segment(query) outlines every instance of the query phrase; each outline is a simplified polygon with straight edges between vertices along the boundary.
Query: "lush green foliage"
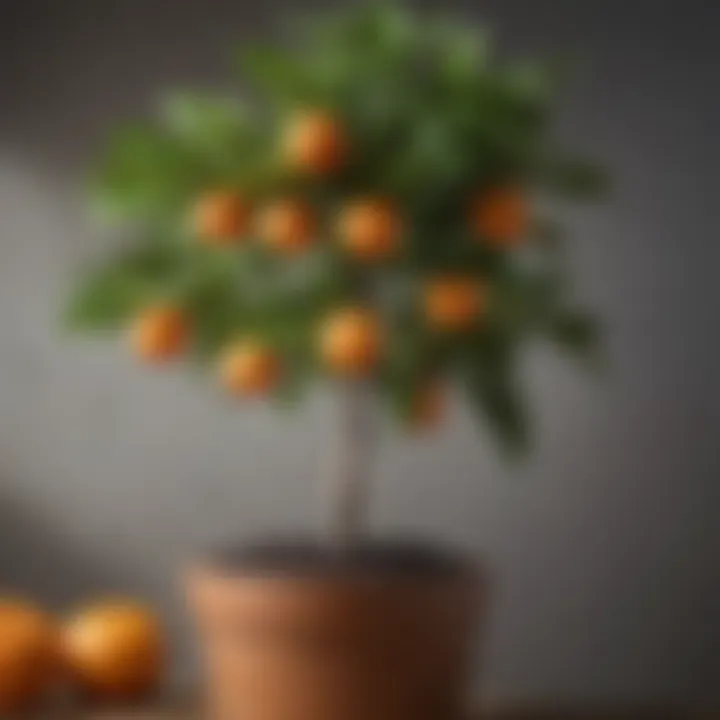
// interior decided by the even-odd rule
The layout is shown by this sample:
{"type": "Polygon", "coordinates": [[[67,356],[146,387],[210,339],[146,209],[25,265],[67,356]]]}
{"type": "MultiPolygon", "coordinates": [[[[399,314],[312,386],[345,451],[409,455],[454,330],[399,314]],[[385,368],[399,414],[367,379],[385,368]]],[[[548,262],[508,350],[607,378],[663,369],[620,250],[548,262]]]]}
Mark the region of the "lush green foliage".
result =
{"type": "Polygon", "coordinates": [[[525,344],[543,337],[576,354],[585,354],[596,344],[595,322],[572,304],[562,258],[562,234],[549,212],[560,207],[552,198],[572,200],[596,195],[603,179],[595,168],[558,148],[551,124],[558,79],[551,64],[497,61],[487,35],[463,25],[419,19],[397,7],[371,7],[305,24],[286,43],[244,49],[239,61],[247,101],[183,95],[166,100],[156,122],[124,129],[114,138],[93,186],[97,206],[138,238],[136,244],[88,275],[69,304],[69,322],[80,329],[118,329],[150,302],[171,299],[191,312],[197,356],[213,358],[230,339],[250,332],[267,340],[285,360],[280,398],[295,397],[307,379],[321,371],[314,350],[315,327],[326,312],[362,292],[370,294],[388,328],[388,346],[375,378],[382,395],[404,416],[417,389],[437,374],[457,379],[471,403],[511,447],[524,443],[528,429],[516,363],[525,344]],[[274,197],[298,193],[320,213],[323,239],[301,257],[279,258],[249,237],[239,248],[214,249],[197,243],[186,219],[196,197],[207,188],[238,186],[259,204],[274,197]],[[400,210],[406,227],[402,253],[393,261],[363,267],[342,253],[333,241],[331,217],[349,198],[367,194],[390,197],[400,210]],[[327,177],[301,177],[285,169],[277,152],[277,136],[286,118],[299,108],[322,108],[342,119],[351,141],[352,155],[340,172],[327,177]],[[418,309],[423,280],[443,272],[471,273],[488,286],[489,306],[478,327],[461,333],[436,333],[426,327],[418,309]],[[479,191],[507,183],[522,187],[531,201],[534,220],[526,242],[512,253],[494,250],[473,238],[468,226],[468,202],[479,191]]]}

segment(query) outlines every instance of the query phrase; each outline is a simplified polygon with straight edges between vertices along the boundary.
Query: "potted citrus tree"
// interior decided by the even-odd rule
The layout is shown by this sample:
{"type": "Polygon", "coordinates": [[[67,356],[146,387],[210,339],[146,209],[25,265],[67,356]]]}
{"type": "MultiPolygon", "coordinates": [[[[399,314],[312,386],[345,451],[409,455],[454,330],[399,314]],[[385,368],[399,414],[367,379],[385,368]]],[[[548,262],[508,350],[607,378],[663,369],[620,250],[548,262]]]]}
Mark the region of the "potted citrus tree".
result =
{"type": "Polygon", "coordinates": [[[339,401],[335,433],[340,449],[329,489],[328,524],[314,541],[262,543],[211,556],[191,572],[188,588],[204,639],[211,711],[219,718],[258,720],[416,720],[459,713],[473,627],[485,593],[483,575],[469,558],[433,547],[370,540],[365,533],[369,486],[368,457],[385,412],[402,428],[426,430],[442,420],[448,387],[458,387],[474,412],[511,452],[525,446],[528,427],[517,375],[518,358],[528,344],[543,337],[576,354],[588,353],[595,341],[593,318],[575,306],[567,281],[557,220],[558,198],[579,199],[598,190],[599,172],[559,147],[551,125],[557,76],[549,64],[495,60],[486,35],[465,25],[421,18],[395,7],[354,9],[306,23],[281,45],[246,49],[241,62],[247,100],[176,95],[163,102],[157,121],[122,129],[97,174],[95,200],[136,239],[80,281],[67,314],[72,327],[126,332],[132,353],[153,364],[192,357],[205,363],[224,393],[290,405],[319,379],[339,401]]]}

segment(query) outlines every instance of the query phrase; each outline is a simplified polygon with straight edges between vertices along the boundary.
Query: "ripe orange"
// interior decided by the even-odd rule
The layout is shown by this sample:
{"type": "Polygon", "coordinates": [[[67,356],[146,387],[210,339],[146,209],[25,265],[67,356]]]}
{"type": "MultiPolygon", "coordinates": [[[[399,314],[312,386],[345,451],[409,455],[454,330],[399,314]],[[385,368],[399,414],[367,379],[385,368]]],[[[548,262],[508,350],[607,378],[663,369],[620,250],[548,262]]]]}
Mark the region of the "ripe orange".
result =
{"type": "Polygon", "coordinates": [[[472,209],[472,222],[475,233],[489,244],[499,249],[515,247],[522,239],[523,233],[527,230],[528,222],[528,212],[526,200],[522,192],[516,188],[498,188],[482,195],[476,200],[472,209]]]}
{"type": "Polygon", "coordinates": [[[292,117],[286,127],[282,139],[283,153],[289,165],[304,172],[315,174],[328,174],[338,169],[345,161],[347,145],[344,130],[338,120],[330,113],[323,111],[308,111],[292,117]]]}
{"type": "Polygon", "coordinates": [[[345,248],[358,259],[366,261],[373,261],[386,258],[394,253],[399,246],[401,229],[399,216],[392,204],[382,198],[369,198],[354,202],[342,210],[338,219],[337,231],[345,248]]]}
{"type": "Polygon", "coordinates": [[[28,603],[0,599],[0,713],[18,711],[40,700],[42,695],[49,690],[58,673],[59,661],[57,632],[51,620],[42,612],[28,603]]]}
{"type": "Polygon", "coordinates": [[[316,228],[315,218],[310,208],[301,200],[287,199],[277,201],[265,207],[261,212],[258,221],[258,231],[262,238],[273,250],[285,254],[293,254],[305,249],[313,242],[316,228]]]}
{"type": "Polygon", "coordinates": [[[325,320],[320,329],[319,342],[319,352],[325,363],[333,370],[349,376],[362,376],[372,370],[379,360],[382,344],[382,332],[380,322],[376,315],[370,310],[356,307],[337,309],[325,320]]]}
{"type": "Polygon", "coordinates": [[[418,390],[413,400],[410,417],[410,424],[413,429],[421,430],[428,429],[437,425],[442,420],[445,410],[445,396],[442,389],[438,383],[433,382],[426,385],[418,390]]]}
{"type": "Polygon", "coordinates": [[[458,330],[466,328],[475,322],[481,311],[482,299],[482,292],[475,280],[461,276],[445,276],[430,281],[426,287],[424,299],[425,303],[425,312],[428,323],[433,327],[440,330],[458,330]]]}
{"type": "Polygon", "coordinates": [[[219,371],[222,382],[229,391],[235,394],[250,395],[263,395],[270,391],[277,382],[280,370],[276,356],[265,346],[260,342],[245,339],[237,342],[229,346],[222,354],[220,360],[219,371]]]}
{"type": "Polygon", "coordinates": [[[238,191],[230,189],[220,189],[207,192],[198,199],[193,210],[193,223],[195,232],[202,242],[215,246],[225,246],[238,243],[248,230],[251,213],[249,203],[238,191]]]}
{"type": "Polygon", "coordinates": [[[167,361],[181,354],[188,344],[190,332],[188,318],[182,310],[170,305],[158,305],[146,309],[137,316],[130,328],[130,340],[132,348],[137,356],[146,361],[156,363],[167,361]]]}
{"type": "Polygon", "coordinates": [[[155,689],[160,680],[164,663],[164,638],[155,614],[149,609],[132,601],[112,601],[84,609],[65,624],[62,635],[62,649],[65,662],[82,689],[92,695],[116,699],[133,699],[155,689]]]}

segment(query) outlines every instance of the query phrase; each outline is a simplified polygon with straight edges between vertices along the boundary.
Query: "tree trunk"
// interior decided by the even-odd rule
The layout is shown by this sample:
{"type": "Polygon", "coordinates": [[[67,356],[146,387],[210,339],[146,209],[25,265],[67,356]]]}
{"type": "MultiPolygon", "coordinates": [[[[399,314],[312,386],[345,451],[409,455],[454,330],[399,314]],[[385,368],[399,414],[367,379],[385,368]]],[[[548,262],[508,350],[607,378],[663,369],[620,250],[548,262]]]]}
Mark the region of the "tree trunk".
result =
{"type": "Polygon", "coordinates": [[[363,381],[346,381],[337,389],[338,416],[334,432],[338,441],[329,481],[330,513],[330,531],[333,545],[342,551],[356,544],[365,532],[367,520],[370,490],[370,468],[372,463],[373,429],[373,397],[370,388],[363,381]]]}

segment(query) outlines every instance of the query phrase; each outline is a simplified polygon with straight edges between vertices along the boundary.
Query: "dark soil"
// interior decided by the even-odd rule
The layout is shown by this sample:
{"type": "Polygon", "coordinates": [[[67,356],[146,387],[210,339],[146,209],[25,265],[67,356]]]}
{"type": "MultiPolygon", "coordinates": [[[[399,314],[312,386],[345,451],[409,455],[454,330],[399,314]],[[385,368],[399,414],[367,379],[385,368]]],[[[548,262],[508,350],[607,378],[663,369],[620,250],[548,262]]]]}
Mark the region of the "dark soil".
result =
{"type": "Polygon", "coordinates": [[[273,537],[218,549],[210,554],[212,564],[229,572],[309,576],[348,575],[387,575],[421,579],[451,576],[467,573],[473,565],[466,555],[441,545],[411,539],[371,540],[342,549],[305,538],[274,538],[273,537]]]}

